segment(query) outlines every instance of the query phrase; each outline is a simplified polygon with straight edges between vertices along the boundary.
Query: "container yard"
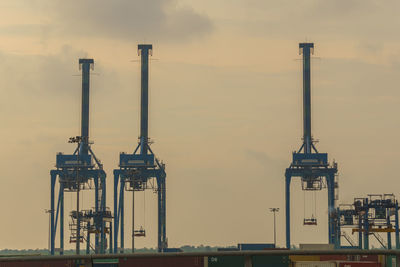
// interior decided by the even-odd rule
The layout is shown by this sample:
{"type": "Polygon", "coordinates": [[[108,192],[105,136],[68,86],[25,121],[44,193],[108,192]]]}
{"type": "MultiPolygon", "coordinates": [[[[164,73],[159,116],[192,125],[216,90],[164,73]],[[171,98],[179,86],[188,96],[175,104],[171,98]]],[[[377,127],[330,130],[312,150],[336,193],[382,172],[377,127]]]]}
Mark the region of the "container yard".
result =
{"type": "Polygon", "coordinates": [[[118,254],[103,256],[98,255],[76,256],[33,257],[11,258],[0,258],[0,267],[26,267],[30,266],[37,267],[59,266],[78,267],[129,267],[133,266],[148,267],[298,267],[377,267],[396,267],[400,253],[396,255],[394,251],[376,251],[372,254],[366,254],[366,251],[349,250],[343,251],[340,255],[333,251],[328,254],[321,254],[321,251],[306,252],[304,251],[259,251],[214,252],[212,253],[190,253],[146,254],[118,254]]]}

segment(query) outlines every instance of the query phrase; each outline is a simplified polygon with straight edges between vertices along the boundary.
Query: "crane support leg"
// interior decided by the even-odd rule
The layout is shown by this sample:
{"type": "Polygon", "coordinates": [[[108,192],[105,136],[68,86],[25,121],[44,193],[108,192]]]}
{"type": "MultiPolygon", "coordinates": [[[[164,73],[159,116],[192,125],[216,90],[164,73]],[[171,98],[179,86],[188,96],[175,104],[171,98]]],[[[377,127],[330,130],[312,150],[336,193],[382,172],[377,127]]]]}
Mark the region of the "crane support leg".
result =
{"type": "Polygon", "coordinates": [[[51,215],[50,236],[51,240],[50,241],[50,249],[51,255],[54,255],[55,251],[55,223],[54,219],[55,208],[54,201],[55,189],[56,175],[52,170],[51,172],[51,195],[50,204],[51,212],[50,210],[51,215]]]}
{"type": "Polygon", "coordinates": [[[368,250],[369,248],[369,233],[368,229],[369,229],[368,217],[368,213],[367,210],[364,216],[364,249],[368,250]]]}
{"type": "Polygon", "coordinates": [[[400,245],[399,230],[399,215],[398,208],[398,204],[396,201],[395,208],[395,237],[396,245],[396,249],[400,249],[400,245]]]}
{"type": "Polygon", "coordinates": [[[111,221],[109,224],[110,233],[109,236],[109,253],[112,254],[113,252],[113,226],[111,221]]]}
{"type": "Polygon", "coordinates": [[[334,244],[334,220],[333,216],[331,216],[335,209],[334,204],[335,199],[334,198],[334,191],[335,187],[334,180],[334,175],[331,174],[326,177],[327,181],[328,191],[328,214],[329,230],[329,234],[328,241],[329,239],[329,244],[334,244]]]}
{"type": "Polygon", "coordinates": [[[60,197],[60,255],[63,255],[64,253],[64,188],[62,184],[60,184],[60,189],[59,193],[60,197]]]}
{"type": "MultiPolygon", "coordinates": [[[[392,249],[392,246],[391,233],[389,230],[387,233],[387,249],[392,249]]],[[[390,220],[390,215],[387,216],[387,225],[391,225],[390,220]]],[[[390,214],[388,213],[390,212],[388,208],[387,210],[387,214],[390,214]]]]}
{"type": "Polygon", "coordinates": [[[120,186],[119,212],[120,228],[120,242],[121,250],[123,253],[124,249],[124,192],[125,192],[124,188],[125,184],[123,180],[124,179],[121,179],[120,186]]]}
{"type": "Polygon", "coordinates": [[[133,188],[132,193],[132,241],[131,239],[132,245],[132,253],[134,253],[134,251],[135,243],[134,245],[135,239],[135,191],[133,188]]]}
{"type": "MultiPolygon", "coordinates": [[[[99,180],[97,176],[94,178],[95,190],[95,212],[97,213],[99,210],[99,205],[98,207],[99,199],[99,180]]],[[[99,236],[96,230],[95,237],[95,253],[98,254],[99,252],[99,236]]]]}
{"type": "Polygon", "coordinates": [[[341,247],[341,234],[342,236],[341,230],[340,219],[336,219],[338,220],[334,221],[334,245],[335,249],[340,249],[341,247]]]}
{"type": "MultiPolygon", "coordinates": [[[[100,206],[101,211],[104,212],[106,211],[106,180],[105,182],[106,177],[104,175],[100,174],[101,201],[100,206]]],[[[102,220],[101,225],[101,253],[104,254],[105,252],[106,243],[105,228],[105,222],[106,221],[102,220]]]]}
{"type": "Polygon", "coordinates": [[[166,197],[166,191],[165,178],[161,177],[157,179],[158,183],[158,250],[159,252],[163,252],[164,248],[166,248],[166,197]]]}
{"type": "Polygon", "coordinates": [[[87,240],[85,241],[87,241],[86,246],[86,253],[87,255],[90,254],[90,231],[89,231],[91,227],[90,222],[87,224],[88,228],[88,229],[86,237],[87,240]]]}
{"type": "Polygon", "coordinates": [[[286,210],[286,246],[289,250],[290,248],[290,189],[291,177],[288,175],[286,175],[285,180],[285,198],[286,206],[285,204],[286,210]]]}
{"type": "Polygon", "coordinates": [[[114,253],[117,253],[118,241],[118,231],[119,223],[118,204],[118,191],[119,175],[119,171],[115,170],[114,171],[114,253]]]}
{"type": "Polygon", "coordinates": [[[358,248],[361,249],[362,249],[362,230],[361,232],[362,226],[362,218],[363,217],[359,216],[358,225],[358,229],[360,229],[360,231],[358,233],[358,248]]]}

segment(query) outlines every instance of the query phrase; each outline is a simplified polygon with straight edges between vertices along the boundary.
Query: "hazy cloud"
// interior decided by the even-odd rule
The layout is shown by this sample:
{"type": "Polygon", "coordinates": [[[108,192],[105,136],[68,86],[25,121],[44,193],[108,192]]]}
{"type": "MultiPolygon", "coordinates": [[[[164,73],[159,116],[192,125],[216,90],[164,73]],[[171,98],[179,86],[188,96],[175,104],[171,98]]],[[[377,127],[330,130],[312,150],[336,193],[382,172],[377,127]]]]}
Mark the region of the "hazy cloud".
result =
{"type": "Polygon", "coordinates": [[[138,39],[143,39],[175,41],[188,39],[208,33],[213,30],[213,23],[206,15],[197,13],[190,7],[178,7],[176,0],[137,0],[133,1],[127,0],[92,0],[80,1],[76,0],[66,1],[61,0],[49,1],[46,0],[29,3],[40,12],[44,12],[47,17],[49,17],[51,25],[51,34],[60,35],[78,35],[93,36],[101,38],[138,39]]]}
{"type": "Polygon", "coordinates": [[[252,16],[246,16],[246,20],[242,21],[232,21],[237,27],[242,27],[248,32],[257,35],[268,36],[270,39],[272,36],[287,39],[326,37],[333,39],[340,37],[341,40],[348,39],[371,39],[371,35],[375,39],[384,38],[386,40],[399,40],[398,36],[392,33],[399,31],[400,21],[396,15],[400,7],[400,2],[391,0],[387,1],[365,0],[367,1],[358,0],[344,1],[346,0],[330,1],[307,0],[294,3],[288,0],[278,1],[271,1],[253,0],[245,3],[236,3],[238,10],[252,16]]]}

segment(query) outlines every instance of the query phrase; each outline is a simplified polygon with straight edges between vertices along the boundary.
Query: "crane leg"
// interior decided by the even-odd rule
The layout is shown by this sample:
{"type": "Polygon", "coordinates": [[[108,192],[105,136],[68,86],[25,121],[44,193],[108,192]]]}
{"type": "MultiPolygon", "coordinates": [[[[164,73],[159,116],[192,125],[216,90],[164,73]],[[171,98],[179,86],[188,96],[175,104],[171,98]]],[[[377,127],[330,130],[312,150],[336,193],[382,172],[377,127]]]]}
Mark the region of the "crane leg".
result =
{"type": "Polygon", "coordinates": [[[285,182],[285,198],[286,206],[285,204],[286,210],[286,246],[289,250],[290,248],[290,241],[291,243],[290,236],[290,188],[291,176],[287,174],[286,173],[285,182]]]}

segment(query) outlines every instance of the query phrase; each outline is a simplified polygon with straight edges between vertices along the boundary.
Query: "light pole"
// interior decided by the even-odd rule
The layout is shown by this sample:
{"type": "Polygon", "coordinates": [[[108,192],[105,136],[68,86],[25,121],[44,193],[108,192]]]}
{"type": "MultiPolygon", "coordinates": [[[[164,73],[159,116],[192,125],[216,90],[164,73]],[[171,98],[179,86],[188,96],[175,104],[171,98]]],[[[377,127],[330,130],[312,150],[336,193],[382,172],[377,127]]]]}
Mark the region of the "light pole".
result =
{"type": "Polygon", "coordinates": [[[275,216],[276,212],[279,212],[279,208],[270,208],[270,211],[273,212],[274,216],[274,245],[276,248],[276,218],[275,216]]]}
{"type": "Polygon", "coordinates": [[[49,209],[45,209],[45,213],[48,213],[49,215],[49,232],[48,247],[49,252],[51,252],[51,213],[54,211],[50,209],[48,210],[49,209]]]}

